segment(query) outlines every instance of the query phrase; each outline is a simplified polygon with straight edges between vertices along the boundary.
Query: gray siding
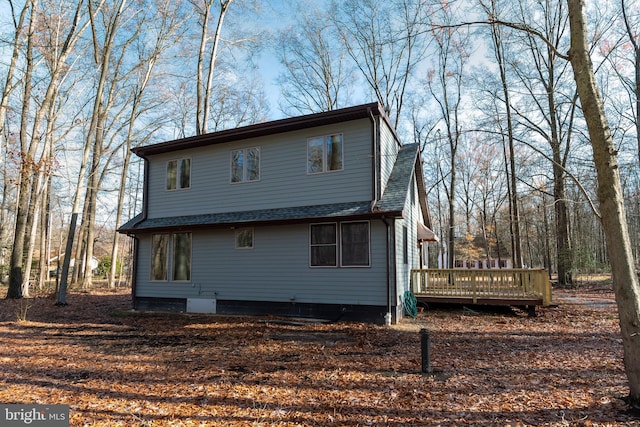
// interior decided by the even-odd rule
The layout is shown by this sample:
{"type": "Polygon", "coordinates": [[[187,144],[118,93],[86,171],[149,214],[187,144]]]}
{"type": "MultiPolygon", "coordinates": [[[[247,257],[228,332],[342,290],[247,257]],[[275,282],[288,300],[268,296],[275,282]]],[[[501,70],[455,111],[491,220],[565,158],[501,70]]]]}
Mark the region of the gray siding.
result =
{"type": "MultiPolygon", "coordinates": [[[[385,188],[394,166],[399,148],[392,132],[383,120],[380,120],[381,126],[380,138],[381,138],[380,158],[381,158],[380,170],[381,188],[385,188]]],[[[384,194],[384,189],[382,193],[384,194]]]]}
{"type": "Polygon", "coordinates": [[[223,212],[228,212],[372,200],[372,133],[370,119],[364,119],[280,134],[267,137],[257,138],[152,156],[149,163],[148,198],[148,218],[223,212]],[[344,170],[314,175],[307,175],[307,138],[343,132],[344,170]],[[257,146],[261,148],[260,182],[230,184],[230,150],[257,146]],[[191,189],[167,191],[165,187],[167,161],[180,158],[191,158],[191,189]]]}
{"type": "Polygon", "coordinates": [[[405,202],[405,207],[403,211],[406,214],[404,218],[396,220],[396,264],[397,268],[396,272],[397,306],[399,316],[402,316],[402,311],[403,296],[405,292],[411,290],[410,285],[410,270],[420,268],[420,251],[418,246],[417,227],[418,222],[425,222],[418,201],[418,192],[416,184],[416,179],[415,175],[411,182],[412,186],[405,202]],[[408,256],[408,263],[404,264],[404,244],[403,227],[407,226],[408,234],[407,244],[408,256]],[[413,191],[414,197],[410,196],[413,191]]]}
{"type": "Polygon", "coordinates": [[[309,226],[305,224],[254,228],[254,249],[242,250],[234,249],[234,230],[228,229],[193,232],[192,281],[188,283],[160,282],[150,282],[150,236],[140,236],[136,292],[136,297],[185,298],[215,298],[223,300],[289,302],[294,301],[302,303],[371,305],[386,305],[386,230],[382,221],[371,221],[371,267],[345,268],[309,268],[309,226]]]}

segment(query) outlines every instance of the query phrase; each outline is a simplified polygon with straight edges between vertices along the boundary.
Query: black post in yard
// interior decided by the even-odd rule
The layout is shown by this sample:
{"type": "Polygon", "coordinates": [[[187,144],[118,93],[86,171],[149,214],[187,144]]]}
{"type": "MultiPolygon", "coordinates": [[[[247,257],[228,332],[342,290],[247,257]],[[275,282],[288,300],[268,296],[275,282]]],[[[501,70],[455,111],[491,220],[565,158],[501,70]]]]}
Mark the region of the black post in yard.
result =
{"type": "Polygon", "coordinates": [[[422,373],[431,373],[432,371],[430,357],[430,332],[426,329],[420,329],[421,343],[422,365],[422,373]]]}

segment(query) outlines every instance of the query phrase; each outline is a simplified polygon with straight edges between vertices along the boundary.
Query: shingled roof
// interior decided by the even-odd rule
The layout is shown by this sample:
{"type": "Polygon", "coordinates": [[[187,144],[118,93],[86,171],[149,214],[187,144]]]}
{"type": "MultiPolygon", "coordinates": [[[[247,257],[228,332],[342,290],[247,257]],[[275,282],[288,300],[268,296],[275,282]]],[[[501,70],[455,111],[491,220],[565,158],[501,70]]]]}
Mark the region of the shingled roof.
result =
{"type": "Polygon", "coordinates": [[[399,151],[393,168],[383,194],[381,198],[374,207],[374,211],[402,211],[406,201],[418,154],[419,144],[413,144],[404,145],[399,151]]]}
{"type": "Polygon", "coordinates": [[[148,218],[143,220],[142,215],[137,216],[122,226],[119,231],[123,232],[146,231],[165,229],[172,229],[222,226],[226,227],[235,226],[243,226],[263,224],[307,222],[310,220],[356,218],[366,218],[374,215],[370,209],[371,201],[354,202],[296,207],[292,207],[246,211],[157,218],[148,218]]]}

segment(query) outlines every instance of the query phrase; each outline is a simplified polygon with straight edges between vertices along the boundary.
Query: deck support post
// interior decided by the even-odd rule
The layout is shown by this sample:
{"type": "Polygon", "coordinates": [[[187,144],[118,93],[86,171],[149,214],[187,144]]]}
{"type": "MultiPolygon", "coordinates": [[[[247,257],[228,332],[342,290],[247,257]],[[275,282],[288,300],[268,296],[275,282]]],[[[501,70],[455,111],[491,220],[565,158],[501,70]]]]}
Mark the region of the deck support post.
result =
{"type": "Polygon", "coordinates": [[[430,356],[430,334],[429,330],[425,329],[420,329],[421,341],[422,367],[422,373],[430,373],[432,372],[430,356]]]}

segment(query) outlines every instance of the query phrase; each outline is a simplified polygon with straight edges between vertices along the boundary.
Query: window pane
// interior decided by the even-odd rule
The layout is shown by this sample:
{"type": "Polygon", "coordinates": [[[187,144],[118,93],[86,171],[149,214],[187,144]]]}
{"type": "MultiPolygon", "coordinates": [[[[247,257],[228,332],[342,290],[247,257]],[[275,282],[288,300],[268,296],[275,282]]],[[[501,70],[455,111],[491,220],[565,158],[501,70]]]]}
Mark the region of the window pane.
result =
{"type": "Polygon", "coordinates": [[[323,137],[308,139],[308,152],[307,169],[308,173],[316,173],[323,172],[323,137]]]}
{"type": "Polygon", "coordinates": [[[191,264],[191,233],[179,233],[174,235],[174,251],[173,280],[180,281],[186,281],[190,280],[191,264]]]}
{"type": "Polygon", "coordinates": [[[167,189],[170,190],[176,189],[177,173],[177,171],[178,165],[176,160],[172,160],[174,161],[169,161],[167,165],[167,189]]]}
{"type": "Polygon", "coordinates": [[[311,266],[336,266],[336,245],[324,245],[320,246],[311,246],[311,266]]]}
{"type": "Polygon", "coordinates": [[[326,170],[340,170],[343,168],[342,163],[342,134],[335,134],[327,137],[326,146],[326,154],[327,158],[326,163],[326,170]]]}
{"type": "Polygon", "coordinates": [[[181,161],[180,172],[180,188],[189,188],[190,186],[190,159],[182,159],[181,161]]]}
{"type": "Polygon", "coordinates": [[[408,264],[409,260],[409,256],[408,251],[409,251],[408,244],[408,228],[405,226],[403,226],[403,262],[404,264],[408,264]]]}
{"type": "Polygon", "coordinates": [[[311,237],[310,258],[310,266],[337,266],[337,251],[336,224],[317,224],[310,226],[311,237]]]}
{"type": "Polygon", "coordinates": [[[320,244],[336,244],[336,224],[319,224],[317,225],[311,225],[311,245],[320,244]]]}
{"type": "Polygon", "coordinates": [[[232,151],[231,156],[231,182],[242,182],[243,178],[243,163],[244,161],[243,150],[235,150],[237,151],[232,151]]]}
{"type": "Polygon", "coordinates": [[[357,222],[355,223],[343,223],[341,226],[341,257],[343,266],[369,266],[369,222],[357,222]]]}
{"type": "Polygon", "coordinates": [[[245,228],[243,229],[236,230],[236,248],[253,248],[253,228],[245,228]]]}
{"type": "Polygon", "coordinates": [[[167,280],[168,245],[169,235],[165,234],[152,234],[151,263],[151,280],[167,280]]]}
{"type": "Polygon", "coordinates": [[[260,164],[260,148],[251,148],[246,150],[247,161],[246,170],[246,181],[255,181],[260,179],[260,172],[259,168],[260,164]]]}

